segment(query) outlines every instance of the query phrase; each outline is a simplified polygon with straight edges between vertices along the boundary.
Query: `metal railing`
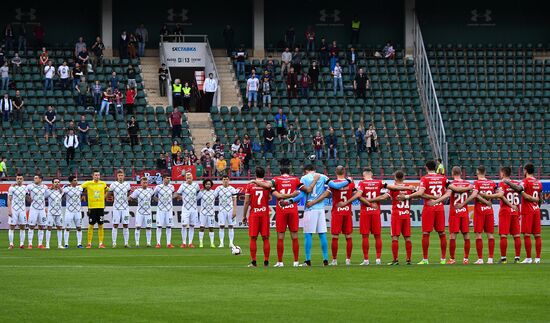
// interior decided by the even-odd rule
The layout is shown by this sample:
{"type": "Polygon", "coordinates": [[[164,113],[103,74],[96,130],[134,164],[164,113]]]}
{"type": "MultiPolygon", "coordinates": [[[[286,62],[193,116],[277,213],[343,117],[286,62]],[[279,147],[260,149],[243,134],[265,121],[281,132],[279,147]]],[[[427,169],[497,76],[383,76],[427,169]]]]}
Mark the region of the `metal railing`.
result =
{"type": "Polygon", "coordinates": [[[424,44],[422,35],[416,14],[414,14],[414,63],[420,99],[424,113],[426,117],[427,127],[429,132],[430,142],[436,158],[442,158],[444,165],[448,166],[448,145],[446,139],[444,124],[442,119],[436,91],[434,85],[427,55],[424,44]]]}

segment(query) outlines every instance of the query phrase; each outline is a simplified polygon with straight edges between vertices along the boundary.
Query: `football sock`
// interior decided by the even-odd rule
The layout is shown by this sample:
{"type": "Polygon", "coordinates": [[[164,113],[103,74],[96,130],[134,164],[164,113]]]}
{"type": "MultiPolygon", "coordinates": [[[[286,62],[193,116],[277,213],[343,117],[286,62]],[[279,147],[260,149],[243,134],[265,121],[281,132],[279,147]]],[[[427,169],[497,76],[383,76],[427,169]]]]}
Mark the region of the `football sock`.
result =
{"type": "Polygon", "coordinates": [[[91,244],[92,242],[93,236],[93,232],[94,226],[92,225],[88,225],[87,238],[88,244],[91,244]]]}
{"type": "Polygon", "coordinates": [[[518,237],[514,237],[514,238],[515,256],[518,257],[520,256],[521,250],[521,239],[518,235],[518,237]]]}
{"type": "Polygon", "coordinates": [[[199,241],[202,245],[204,236],[204,231],[199,231],[199,241]]]}
{"type": "Polygon", "coordinates": [[[232,245],[234,240],[234,230],[233,228],[229,228],[228,232],[229,234],[229,239],[230,245],[232,245]]]}
{"type": "Polygon", "coordinates": [[[188,239],[189,237],[189,244],[192,244],[193,243],[194,233],[194,227],[190,227],[189,230],[188,239]]]}
{"type": "Polygon", "coordinates": [[[332,240],[331,245],[332,257],[333,259],[337,259],[338,247],[338,238],[333,237],[332,240]]]}
{"type": "Polygon", "coordinates": [[[428,259],[428,252],[430,241],[430,235],[428,234],[423,234],[422,237],[422,245],[423,255],[423,259],[428,259]]]}
{"type": "Polygon", "coordinates": [[[139,245],[140,237],[140,230],[141,229],[137,228],[135,230],[135,244],[138,245],[139,245]]]}
{"type": "Polygon", "coordinates": [[[224,243],[225,231],[225,230],[220,228],[219,231],[219,236],[220,244],[223,244],[224,243]]]}
{"type": "Polygon", "coordinates": [[[13,245],[14,234],[14,230],[13,229],[9,229],[8,233],[9,239],[9,244],[12,245],[13,245]]]}
{"type": "Polygon", "coordinates": [[[304,244],[305,250],[305,255],[306,261],[310,261],[311,260],[311,256],[312,238],[312,234],[310,233],[305,233],[305,240],[304,244]]]}
{"type": "Polygon", "coordinates": [[[346,259],[351,259],[352,251],[353,247],[353,243],[352,238],[346,238],[346,259]]]}
{"type": "Polygon", "coordinates": [[[112,228],[112,243],[116,245],[117,239],[118,228],[112,228]]]}
{"type": "Polygon", "coordinates": [[[535,242],[536,258],[540,258],[541,257],[542,241],[541,236],[535,236],[535,242]]]}
{"type": "Polygon", "coordinates": [[[157,227],[156,230],[156,238],[157,244],[160,244],[161,243],[162,235],[162,229],[161,227],[157,227]]]}
{"type": "Polygon", "coordinates": [[[328,242],[326,237],[326,233],[321,233],[317,235],[319,235],[321,246],[323,256],[323,260],[328,260],[328,242]]]}
{"type": "Polygon", "coordinates": [[[123,228],[122,230],[123,234],[124,242],[125,245],[128,245],[129,237],[129,228],[123,228]]]}
{"type": "Polygon", "coordinates": [[[25,237],[25,230],[23,229],[21,229],[19,230],[20,234],[20,245],[24,245],[25,237]]]}
{"type": "Polygon", "coordinates": [[[440,241],[441,255],[441,259],[445,259],[446,258],[447,242],[446,235],[444,234],[442,234],[438,237],[440,237],[440,241]]]}
{"type": "Polygon", "coordinates": [[[377,234],[379,235],[374,235],[375,239],[375,245],[376,255],[376,259],[380,259],[381,258],[382,246],[382,242],[381,235],[377,234]]]}
{"type": "Polygon", "coordinates": [[[213,232],[209,232],[209,236],[211,245],[215,244],[214,243],[215,233],[213,232]]]}
{"type": "Polygon", "coordinates": [[[102,244],[103,244],[104,240],[104,228],[103,224],[98,224],[98,235],[99,243],[102,244]]]}
{"type": "Polygon", "coordinates": [[[471,246],[470,239],[465,239],[464,242],[464,258],[468,259],[469,258],[469,254],[471,246]]]}
{"type": "Polygon", "coordinates": [[[532,256],[532,246],[531,237],[526,235],[525,237],[524,235],[524,243],[526,252],[526,256],[527,258],[531,258],[532,256]]]}
{"type": "Polygon", "coordinates": [[[166,242],[168,244],[166,245],[171,244],[171,227],[167,227],[166,230],[166,242]]]}
{"type": "Polygon", "coordinates": [[[46,240],[46,246],[49,246],[50,245],[51,235],[51,230],[46,230],[45,234],[46,240]]]}
{"type": "Polygon", "coordinates": [[[494,253],[495,243],[494,238],[489,238],[488,241],[488,245],[489,251],[488,249],[489,257],[489,258],[493,258],[494,257],[494,253]]]}
{"type": "Polygon", "coordinates": [[[268,261],[270,256],[270,242],[269,237],[263,237],[263,247],[264,257],[264,261],[268,261]]]}
{"type": "Polygon", "coordinates": [[[412,252],[412,241],[409,240],[405,242],[406,248],[407,257],[407,261],[409,261],[411,260],[412,252]]]}
{"type": "Polygon", "coordinates": [[[257,238],[255,237],[251,237],[250,240],[250,253],[252,261],[256,261],[257,245],[257,238]]]}
{"type": "Polygon", "coordinates": [[[182,227],[181,232],[182,240],[182,244],[186,244],[187,242],[187,229],[186,227],[182,227]]]}
{"type": "Polygon", "coordinates": [[[364,257],[364,260],[368,260],[369,258],[369,239],[368,235],[363,235],[362,240],[362,249],[364,257]]]}
{"type": "Polygon", "coordinates": [[[501,257],[505,258],[507,253],[507,247],[508,241],[507,237],[502,236],[500,239],[500,247],[501,257]]]}
{"type": "Polygon", "coordinates": [[[59,230],[58,228],[57,233],[58,244],[59,246],[63,245],[63,244],[62,236],[63,230],[59,230]]]}
{"type": "Polygon", "coordinates": [[[152,231],[149,227],[147,230],[146,228],[146,239],[147,245],[150,245],[151,243],[152,231]]]}
{"type": "Polygon", "coordinates": [[[480,238],[476,238],[476,252],[477,250],[478,259],[483,259],[483,240],[480,238]]]}
{"type": "Polygon", "coordinates": [[[284,251],[284,239],[277,239],[277,252],[278,262],[282,262],[283,255],[284,251]]]}
{"type": "Polygon", "coordinates": [[[65,230],[64,233],[64,237],[65,245],[69,246],[67,245],[69,245],[69,241],[70,231],[69,230],[65,230]]]}
{"type": "Polygon", "coordinates": [[[38,245],[42,245],[43,244],[44,230],[40,229],[38,231],[38,245]]]}
{"type": "Polygon", "coordinates": [[[294,257],[294,261],[298,261],[299,257],[299,242],[297,237],[296,239],[292,239],[292,246],[294,257]]]}
{"type": "Polygon", "coordinates": [[[78,245],[81,245],[82,243],[82,232],[81,230],[76,232],[77,240],[78,245]]]}
{"type": "Polygon", "coordinates": [[[396,261],[398,260],[398,253],[399,245],[398,240],[392,240],[392,241],[391,245],[392,249],[393,260],[396,261]]]}
{"type": "Polygon", "coordinates": [[[452,237],[449,242],[449,247],[450,259],[455,259],[456,245],[456,239],[452,239],[452,237]]]}
{"type": "Polygon", "coordinates": [[[28,244],[31,245],[32,245],[34,234],[34,229],[29,229],[28,232],[28,244]]]}

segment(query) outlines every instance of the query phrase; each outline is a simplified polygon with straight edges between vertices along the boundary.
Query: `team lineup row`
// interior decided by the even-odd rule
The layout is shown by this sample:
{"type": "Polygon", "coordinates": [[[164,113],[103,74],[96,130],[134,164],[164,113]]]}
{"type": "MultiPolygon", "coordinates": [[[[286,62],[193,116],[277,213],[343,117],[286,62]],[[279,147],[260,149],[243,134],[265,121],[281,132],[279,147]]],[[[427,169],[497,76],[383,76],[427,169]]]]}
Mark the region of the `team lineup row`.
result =
{"type": "MultiPolygon", "coordinates": [[[[494,218],[491,199],[500,199],[499,224],[501,262],[506,262],[507,235],[513,235],[516,254],[515,262],[519,261],[521,245],[520,232],[524,234],[526,257],[523,263],[531,263],[531,235],[535,235],[536,263],[540,262],[541,239],[540,234],[540,211],[539,207],[542,185],[533,176],[534,168],[531,164],[525,165],[525,179],[521,182],[510,180],[510,169],[504,166],[500,173],[502,180],[498,186],[486,178],[484,167],[477,168],[478,179],[473,185],[460,178],[460,168],[453,167],[453,181],[447,181],[447,177],[435,173],[435,163],[430,161],[426,163],[427,175],[421,179],[419,187],[410,186],[403,182],[404,174],[399,171],[394,174],[395,184],[391,185],[374,179],[370,168],[363,171],[363,180],[356,186],[352,180],[345,177],[345,169],[340,165],[336,170],[336,179],[330,180],[325,175],[317,174],[311,166],[305,167],[305,175],[300,179],[289,175],[289,170],[283,167],[281,175],[266,182],[263,168],[256,169],[256,179],[246,186],[243,222],[249,225],[251,266],[256,266],[257,237],[262,236],[264,244],[264,265],[269,265],[269,201],[272,195],[279,199],[276,209],[277,252],[278,260],[275,267],[283,267],[284,237],[287,226],[291,234],[295,266],[299,266],[298,219],[297,202],[304,198],[306,207],[304,214],[305,266],[311,265],[312,234],[319,233],[323,254],[323,264],[328,265],[327,230],[323,199],[332,196],[333,205],[331,213],[332,253],[331,265],[337,265],[338,237],[344,233],[346,240],[346,264],[350,264],[352,247],[351,234],[353,229],[351,203],[358,199],[361,204],[360,221],[363,255],[362,265],[369,265],[369,234],[375,236],[376,262],[379,265],[382,247],[379,203],[387,198],[392,200],[391,228],[393,264],[398,264],[398,237],[403,236],[406,244],[407,264],[411,263],[412,244],[410,237],[410,199],[423,197],[422,226],[422,240],[423,258],[419,264],[427,264],[430,232],[434,230],[439,233],[441,248],[441,263],[455,264],[456,235],[462,232],[464,239],[464,264],[468,263],[468,254],[470,249],[468,203],[474,199],[474,231],[476,235],[477,264],[483,264],[483,247],[482,232],[487,234],[489,249],[488,263],[493,263],[494,243],[494,218]],[[450,197],[449,231],[450,235],[450,260],[446,260],[447,243],[443,202],[450,197]]],[[[158,249],[161,245],[162,229],[166,229],[166,246],[171,249],[171,229],[173,225],[173,198],[182,199],[182,247],[193,247],[194,227],[199,226],[199,243],[202,248],[205,228],[209,229],[210,246],[214,248],[214,206],[217,198],[219,207],[218,215],[220,247],[224,247],[225,226],[229,228],[229,246],[233,247],[237,190],[229,184],[229,178],[224,177],[221,185],[213,189],[212,180],[204,180],[202,191],[190,173],[186,175],[186,180],[176,192],[167,175],[163,179],[163,183],[152,188],[148,186],[147,179],[142,179],[140,187],[132,191],[129,183],[124,181],[124,173],[120,170],[115,181],[109,187],[101,180],[99,172],[94,172],[92,180],[79,185],[75,177],[69,177],[69,186],[61,188],[58,179],[54,179],[51,189],[44,185],[40,176],[35,176],[34,183],[24,186],[22,176],[18,175],[8,194],[8,205],[10,250],[13,246],[14,230],[18,226],[20,230],[20,249],[25,247],[25,230],[27,225],[28,248],[32,248],[35,227],[38,226],[38,248],[49,248],[52,227],[57,228],[58,248],[69,247],[70,228],[76,228],[77,246],[82,249],[81,216],[81,193],[87,190],[89,210],[88,242],[87,247],[91,249],[94,225],[98,225],[99,247],[103,249],[103,221],[105,193],[113,194],[112,233],[113,242],[117,241],[118,226],[122,224],[125,247],[129,246],[129,211],[128,200],[137,200],[135,240],[139,247],[141,227],[146,229],[147,246],[151,246],[151,233],[152,223],[151,198],[158,202],[156,237],[158,249]],[[62,220],[62,196],[66,199],[65,216],[62,220]],[[31,202],[28,219],[25,210],[27,199],[31,202]],[[198,216],[197,200],[201,200],[201,217],[198,216]],[[47,244],[42,244],[45,230],[47,244]]]]}

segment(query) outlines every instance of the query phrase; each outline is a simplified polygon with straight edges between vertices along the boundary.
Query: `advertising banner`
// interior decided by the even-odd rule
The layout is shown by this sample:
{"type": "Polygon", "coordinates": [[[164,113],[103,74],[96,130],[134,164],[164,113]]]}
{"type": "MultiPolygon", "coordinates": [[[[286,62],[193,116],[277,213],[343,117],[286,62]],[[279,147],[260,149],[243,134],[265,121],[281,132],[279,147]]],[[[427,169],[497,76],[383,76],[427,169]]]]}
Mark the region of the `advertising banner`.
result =
{"type": "Polygon", "coordinates": [[[207,54],[206,47],[206,43],[163,43],[164,49],[165,59],[167,67],[200,67],[204,68],[206,65],[206,60],[207,54]]]}

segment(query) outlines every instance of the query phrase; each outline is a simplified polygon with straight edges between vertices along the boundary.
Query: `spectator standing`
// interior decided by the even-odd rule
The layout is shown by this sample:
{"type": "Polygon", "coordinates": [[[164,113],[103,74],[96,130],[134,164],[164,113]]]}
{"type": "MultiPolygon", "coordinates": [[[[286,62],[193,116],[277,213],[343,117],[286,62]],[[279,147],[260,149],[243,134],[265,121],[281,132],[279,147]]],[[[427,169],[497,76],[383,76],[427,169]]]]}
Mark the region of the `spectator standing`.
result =
{"type": "Polygon", "coordinates": [[[35,27],[34,26],[33,32],[33,36],[34,34],[36,48],[40,48],[44,46],[45,31],[43,27],[39,21],[35,27]]]}
{"type": "Polygon", "coordinates": [[[125,98],[125,105],[126,113],[131,114],[131,115],[135,114],[134,108],[135,104],[135,100],[137,96],[137,92],[135,88],[133,87],[128,86],[126,87],[125,98]]]}
{"type": "Polygon", "coordinates": [[[21,72],[21,68],[22,60],[18,53],[15,53],[13,58],[11,60],[12,69],[14,72],[14,74],[20,74],[21,72]]]}
{"type": "Polygon", "coordinates": [[[222,156],[221,154],[216,162],[216,168],[217,176],[222,177],[227,174],[227,162],[225,159],[223,153],[222,156]]]}
{"type": "Polygon", "coordinates": [[[19,125],[22,125],[23,121],[23,116],[24,102],[23,98],[22,98],[19,90],[16,90],[15,96],[13,99],[13,121],[19,123],[19,125]]]}
{"type": "Polygon", "coordinates": [[[209,77],[205,80],[204,85],[205,103],[203,107],[203,111],[209,111],[210,108],[213,104],[213,99],[216,92],[218,88],[218,84],[216,79],[213,78],[213,73],[209,73],[209,77]]]}
{"type": "Polygon", "coordinates": [[[356,74],[356,70],[358,57],[357,52],[356,52],[354,47],[351,47],[348,56],[348,64],[350,71],[350,76],[352,79],[354,78],[356,74]]]}
{"type": "Polygon", "coordinates": [[[81,81],[75,87],[76,92],[77,90],[78,96],[78,102],[80,106],[85,107],[87,106],[87,101],[88,95],[90,92],[90,88],[87,82],[85,77],[81,77],[81,81]]]}
{"type": "Polygon", "coordinates": [[[359,15],[355,15],[352,20],[351,23],[351,36],[350,43],[353,44],[358,44],[359,42],[359,35],[361,26],[361,22],[358,16],[359,15]]]}
{"type": "Polygon", "coordinates": [[[70,163],[74,160],[75,156],[75,150],[79,145],[79,141],[73,130],[71,129],[65,137],[64,141],[64,145],[66,149],[66,161],[68,166],[70,167],[70,163]]]}
{"type": "Polygon", "coordinates": [[[66,61],[62,61],[64,62],[57,68],[57,74],[58,74],[61,86],[62,89],[65,90],[69,89],[69,84],[70,70],[68,66],[66,61]]]}
{"type": "Polygon", "coordinates": [[[254,107],[257,107],[257,94],[259,87],[259,81],[255,74],[256,73],[253,69],[250,77],[247,81],[246,92],[248,103],[247,102],[249,109],[251,106],[251,102],[253,102],[254,107]]]}
{"type": "Polygon", "coordinates": [[[99,80],[96,80],[92,88],[93,101],[94,107],[96,111],[99,110],[99,109],[101,105],[101,101],[102,97],[103,89],[102,85],[101,85],[99,80]]]}
{"type": "Polygon", "coordinates": [[[321,40],[318,51],[319,53],[319,60],[320,66],[326,66],[328,65],[329,53],[329,46],[325,38],[321,38],[321,40]]]}
{"type": "Polygon", "coordinates": [[[52,106],[50,104],[47,109],[44,116],[45,124],[45,138],[47,142],[50,135],[54,138],[56,138],[56,129],[55,125],[56,119],[56,113],[52,106]]]}
{"type": "Polygon", "coordinates": [[[233,50],[234,44],[234,31],[231,25],[227,24],[229,25],[226,25],[223,31],[223,35],[225,46],[227,52],[227,56],[230,57],[233,50]]]}
{"type": "Polygon", "coordinates": [[[230,166],[231,176],[234,177],[239,177],[241,172],[242,163],[240,158],[238,157],[236,153],[234,153],[230,161],[230,166]]]}
{"type": "Polygon", "coordinates": [[[288,48],[287,46],[281,55],[281,76],[282,76],[289,71],[291,67],[292,55],[289,50],[289,46],[288,48]]]}
{"type": "Polygon", "coordinates": [[[175,161],[177,157],[178,154],[182,152],[181,146],[179,144],[177,140],[173,140],[172,147],[171,145],[171,150],[172,160],[175,161]]]}
{"type": "Polygon", "coordinates": [[[162,63],[160,68],[159,69],[158,73],[159,77],[159,88],[160,96],[162,96],[162,97],[166,96],[166,89],[168,73],[169,73],[164,63],[162,63]]]}
{"type": "Polygon", "coordinates": [[[331,47],[329,48],[330,64],[330,70],[333,71],[336,64],[338,62],[339,52],[340,51],[337,45],[336,41],[333,41],[331,47]]]}
{"type": "Polygon", "coordinates": [[[9,87],[10,78],[9,77],[9,68],[8,63],[6,60],[0,68],[2,90],[7,91],[8,91],[9,87]]]}
{"type": "Polygon", "coordinates": [[[81,148],[86,145],[89,145],[88,138],[88,133],[90,129],[89,123],[87,122],[86,117],[85,115],[81,115],[80,120],[77,125],[79,144],[80,148],[81,148]]]}
{"type": "Polygon", "coordinates": [[[272,102],[272,97],[271,93],[272,85],[269,77],[264,77],[262,82],[261,83],[260,87],[262,96],[263,106],[264,107],[266,107],[266,104],[271,110],[272,102]]]}
{"type": "Polygon", "coordinates": [[[296,47],[292,56],[292,66],[294,69],[296,74],[300,74],[301,71],[302,63],[303,56],[298,47],[296,47]]]}
{"type": "Polygon", "coordinates": [[[298,83],[296,74],[295,73],[293,68],[291,67],[289,72],[286,77],[287,92],[287,96],[290,100],[290,98],[295,98],[297,95],[297,83],[298,83]]]}
{"type": "Polygon", "coordinates": [[[3,66],[6,61],[5,55],[3,51],[3,47],[0,47],[0,67],[3,66]]]}
{"type": "Polygon", "coordinates": [[[72,69],[71,74],[73,81],[72,89],[73,88],[80,82],[81,77],[85,76],[84,75],[84,74],[79,63],[76,63],[74,68],[72,69]]]}
{"type": "Polygon", "coordinates": [[[241,147],[241,143],[240,139],[235,139],[235,140],[231,146],[230,148],[232,153],[237,153],[241,147]]]}
{"type": "Polygon", "coordinates": [[[93,60],[94,67],[96,67],[100,65],[103,65],[103,53],[105,49],[105,45],[102,41],[101,37],[98,36],[93,44],[91,49],[94,55],[94,62],[93,60]]]}
{"type": "Polygon", "coordinates": [[[88,52],[86,48],[83,48],[81,52],[78,55],[78,63],[81,67],[83,72],[86,74],[88,73],[88,65],[90,57],[88,52]]]}
{"type": "Polygon", "coordinates": [[[314,52],[316,47],[315,46],[315,38],[316,34],[314,29],[313,26],[309,25],[305,33],[306,43],[306,51],[310,53],[314,52]]]}
{"type": "Polygon", "coordinates": [[[277,133],[279,141],[280,142],[283,140],[287,141],[286,140],[287,126],[287,117],[283,112],[282,108],[278,108],[278,112],[275,116],[275,122],[277,130],[277,133]]]}
{"type": "Polygon", "coordinates": [[[78,40],[75,45],[74,53],[74,57],[77,58],[78,58],[80,53],[85,49],[87,48],[87,46],[82,36],[81,35],[78,39],[78,40]]]}
{"type": "Polygon", "coordinates": [[[268,72],[270,80],[273,76],[275,72],[275,63],[272,56],[270,55],[269,55],[265,65],[264,66],[264,73],[267,72],[268,72]]]}
{"type": "Polygon", "coordinates": [[[329,133],[326,138],[327,150],[327,158],[330,159],[332,158],[336,160],[337,156],[337,151],[338,139],[334,131],[333,127],[330,127],[329,132],[329,133]]]}
{"type": "Polygon", "coordinates": [[[185,82],[185,83],[182,89],[183,97],[182,102],[183,100],[183,105],[185,113],[190,111],[191,98],[191,94],[192,88],[190,87],[188,82],[185,82]]]}
{"type": "Polygon", "coordinates": [[[247,53],[243,46],[241,45],[235,54],[235,58],[237,66],[237,76],[244,75],[245,75],[245,61],[247,57],[247,53]]]}
{"type": "Polygon", "coordinates": [[[129,64],[126,72],[127,80],[128,78],[127,84],[128,86],[136,88],[135,87],[137,86],[136,77],[137,72],[136,71],[132,64],[129,64]]]}
{"type": "Polygon", "coordinates": [[[374,125],[371,124],[365,135],[367,151],[370,155],[371,152],[377,152],[377,146],[378,146],[376,129],[375,129],[374,125]]]}
{"type": "Polygon", "coordinates": [[[109,81],[111,90],[114,92],[114,90],[118,88],[119,82],[119,80],[116,72],[114,70],[111,74],[111,77],[109,81]]]}
{"type": "Polygon", "coordinates": [[[174,107],[178,107],[182,106],[183,101],[182,94],[182,90],[183,84],[182,86],[181,82],[179,78],[175,79],[173,84],[172,85],[172,104],[174,107]]]}
{"type": "Polygon", "coordinates": [[[170,115],[168,119],[170,126],[172,130],[172,140],[175,138],[181,138],[182,124],[182,115],[180,111],[179,112],[178,107],[174,107],[173,111],[170,115]]]}
{"type": "Polygon", "coordinates": [[[313,145],[315,152],[316,159],[320,160],[322,157],[325,144],[324,140],[319,131],[318,132],[317,130],[316,135],[313,139],[313,145]]]}
{"type": "Polygon", "coordinates": [[[127,128],[131,146],[134,147],[135,145],[139,145],[139,137],[138,139],[140,129],[137,121],[136,120],[135,116],[131,116],[130,121],[128,121],[127,128]]]}
{"type": "Polygon", "coordinates": [[[300,80],[301,86],[301,96],[304,98],[309,98],[309,87],[311,83],[311,79],[309,75],[304,71],[302,75],[301,82],[300,80]]]}
{"type": "Polygon", "coordinates": [[[0,105],[4,122],[9,122],[10,120],[10,115],[13,109],[13,102],[11,98],[9,98],[9,96],[7,92],[5,92],[3,97],[0,101],[0,105]]]}
{"type": "Polygon", "coordinates": [[[366,92],[370,87],[370,80],[367,75],[363,72],[363,68],[360,68],[358,73],[355,78],[353,82],[353,87],[355,92],[355,96],[358,98],[365,98],[366,96],[366,92]]]}
{"type": "Polygon", "coordinates": [[[296,152],[296,148],[297,134],[296,130],[294,129],[294,125],[290,123],[287,135],[287,138],[288,152],[296,152]]]}
{"type": "Polygon", "coordinates": [[[158,159],[156,161],[156,169],[160,171],[164,171],[167,170],[167,165],[166,158],[164,153],[160,153],[160,155],[158,159]]]}
{"type": "Polygon", "coordinates": [[[25,23],[23,22],[21,23],[20,23],[18,39],[18,51],[21,52],[26,52],[27,50],[27,27],[25,23]]]}
{"type": "Polygon", "coordinates": [[[143,57],[145,56],[145,52],[146,44],[149,40],[148,34],[148,30],[145,28],[143,22],[135,31],[136,38],[138,42],[138,55],[139,57],[143,57]]]}
{"type": "Polygon", "coordinates": [[[437,158],[437,164],[436,173],[438,174],[445,175],[445,168],[442,162],[442,160],[441,158],[437,158]]]}
{"type": "Polygon", "coordinates": [[[225,147],[223,143],[222,145],[220,138],[216,138],[216,139],[212,147],[214,154],[222,154],[224,153],[224,149],[225,147]]]}
{"type": "Polygon", "coordinates": [[[119,57],[122,59],[128,58],[128,50],[129,38],[126,31],[124,30],[119,37],[119,57]]]}
{"type": "Polygon", "coordinates": [[[4,157],[3,156],[0,160],[0,177],[5,178],[8,176],[7,159],[4,157]]]}
{"type": "Polygon", "coordinates": [[[8,23],[5,28],[4,33],[5,48],[8,52],[14,49],[14,45],[15,41],[13,29],[10,23],[8,23]]]}
{"type": "Polygon", "coordinates": [[[249,162],[252,155],[252,152],[251,141],[248,135],[246,133],[245,135],[240,149],[244,154],[243,165],[244,169],[248,170],[249,166],[249,162]]]}
{"type": "Polygon", "coordinates": [[[209,154],[211,156],[212,156],[216,153],[215,152],[213,148],[211,148],[210,143],[206,143],[205,145],[206,146],[201,149],[201,153],[202,155],[209,154]]]}
{"type": "Polygon", "coordinates": [[[338,87],[339,87],[341,92],[343,93],[343,88],[342,73],[342,69],[340,66],[339,62],[336,62],[336,64],[334,68],[332,73],[333,75],[333,86],[334,96],[336,96],[338,87]]]}
{"type": "Polygon", "coordinates": [[[109,109],[113,99],[114,95],[111,88],[107,88],[103,93],[103,98],[101,103],[101,107],[99,113],[100,116],[105,115],[105,116],[109,114],[109,109]]]}
{"type": "Polygon", "coordinates": [[[114,93],[113,102],[114,100],[115,110],[115,114],[117,120],[118,118],[119,117],[123,118],[123,100],[124,96],[122,91],[118,89],[116,89],[114,93]]]}
{"type": "Polygon", "coordinates": [[[136,37],[133,33],[130,33],[129,37],[128,46],[128,55],[130,59],[134,59],[138,57],[137,51],[138,45],[138,41],[136,37]]]}
{"type": "Polygon", "coordinates": [[[286,46],[290,48],[294,48],[295,46],[295,31],[293,26],[289,26],[289,27],[286,31],[284,37],[286,46]]]}
{"type": "Polygon", "coordinates": [[[210,177],[212,176],[212,171],[214,167],[214,161],[209,153],[207,153],[203,155],[201,159],[202,159],[201,164],[203,165],[204,173],[203,171],[203,176],[210,177]]]}
{"type": "Polygon", "coordinates": [[[355,135],[357,147],[357,153],[359,154],[364,151],[365,151],[365,134],[364,130],[362,126],[359,126],[355,132],[355,135]]]}
{"type": "Polygon", "coordinates": [[[265,128],[263,132],[264,144],[264,158],[268,152],[269,153],[273,154],[274,152],[274,144],[275,132],[272,128],[270,123],[267,123],[265,128]]]}
{"type": "Polygon", "coordinates": [[[395,50],[392,44],[388,42],[383,49],[383,52],[384,58],[389,59],[395,59],[395,50]]]}
{"type": "Polygon", "coordinates": [[[48,52],[45,47],[42,47],[42,50],[40,55],[39,56],[39,64],[41,75],[44,75],[44,68],[47,64],[49,60],[49,56],[48,52]]]}

